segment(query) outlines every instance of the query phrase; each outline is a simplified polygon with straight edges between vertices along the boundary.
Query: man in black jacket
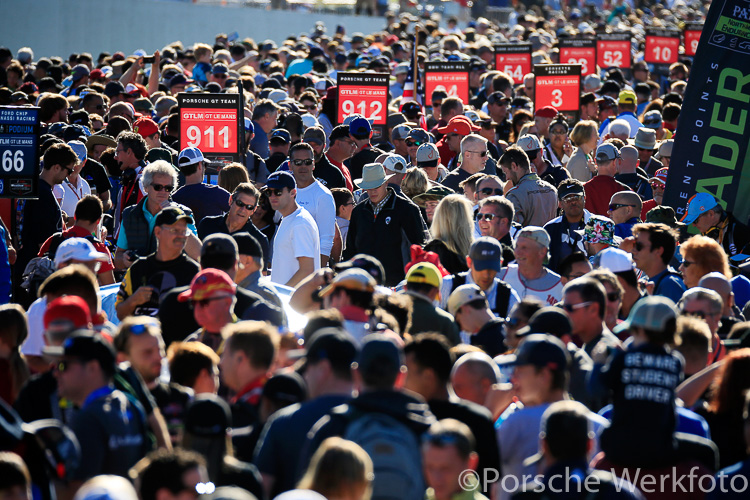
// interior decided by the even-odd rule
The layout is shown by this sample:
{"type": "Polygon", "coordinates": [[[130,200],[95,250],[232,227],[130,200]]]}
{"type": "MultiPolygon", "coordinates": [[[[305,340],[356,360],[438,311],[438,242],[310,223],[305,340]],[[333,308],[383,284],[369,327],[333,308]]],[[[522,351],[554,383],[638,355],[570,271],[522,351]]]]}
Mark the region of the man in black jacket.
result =
{"type": "Polygon", "coordinates": [[[343,259],[347,260],[359,253],[364,253],[375,257],[382,263],[386,273],[385,286],[395,286],[405,278],[404,266],[410,261],[410,248],[412,244],[422,245],[426,239],[427,227],[417,206],[409,200],[396,194],[388,185],[383,166],[377,163],[370,163],[363,168],[362,181],[357,185],[368,193],[368,198],[353,208],[343,259]]]}
{"type": "Polygon", "coordinates": [[[558,266],[567,256],[577,251],[586,253],[583,241],[582,231],[590,216],[589,212],[584,209],[585,201],[585,194],[583,184],[575,179],[565,179],[558,187],[558,202],[562,215],[548,222],[544,227],[550,236],[550,246],[549,251],[550,255],[548,268],[558,273],[558,266]]]}

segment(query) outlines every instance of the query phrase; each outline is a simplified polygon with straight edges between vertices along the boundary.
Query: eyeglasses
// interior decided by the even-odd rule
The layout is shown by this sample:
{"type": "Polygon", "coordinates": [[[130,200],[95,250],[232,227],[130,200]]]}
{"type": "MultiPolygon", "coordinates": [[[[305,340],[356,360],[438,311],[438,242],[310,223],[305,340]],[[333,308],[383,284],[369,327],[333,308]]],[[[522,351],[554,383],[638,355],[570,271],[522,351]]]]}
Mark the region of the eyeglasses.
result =
{"type": "Polygon", "coordinates": [[[170,228],[166,228],[162,230],[172,235],[179,236],[186,236],[188,231],[186,229],[170,228]]]}
{"type": "Polygon", "coordinates": [[[314,161],[311,159],[303,159],[305,160],[299,159],[294,159],[296,160],[292,160],[292,162],[295,166],[299,166],[304,165],[309,166],[313,165],[314,161]]]}
{"type": "Polygon", "coordinates": [[[485,150],[480,152],[476,151],[468,151],[466,152],[470,152],[474,154],[478,154],[481,157],[485,157],[487,154],[488,153],[487,150],[485,150]]]}
{"type": "MultiPolygon", "coordinates": [[[[498,195],[502,195],[503,193],[503,189],[501,188],[483,188],[479,191],[483,194],[489,196],[493,194],[498,195]]],[[[491,214],[485,214],[488,215],[493,215],[491,214]]]]}
{"type": "Polygon", "coordinates": [[[158,192],[164,190],[168,193],[172,192],[174,188],[174,185],[173,185],[152,184],[153,189],[158,192]]]}
{"type": "Polygon", "coordinates": [[[204,308],[208,306],[209,303],[213,301],[225,299],[229,297],[230,296],[223,295],[225,296],[212,297],[200,300],[195,301],[191,299],[190,304],[191,308],[195,308],[197,306],[196,305],[204,308]]]}
{"type": "Polygon", "coordinates": [[[583,195],[581,194],[571,194],[564,196],[562,199],[563,202],[568,203],[575,201],[579,201],[583,199],[583,195]]]}
{"type": "Polygon", "coordinates": [[[355,203],[352,199],[352,201],[350,201],[346,203],[342,204],[342,206],[351,206],[355,205],[355,203]]]}
{"type": "Polygon", "coordinates": [[[689,266],[693,265],[697,263],[694,261],[689,261],[685,259],[685,260],[682,261],[682,265],[686,268],[691,267],[689,266]]]}
{"type": "Polygon", "coordinates": [[[587,302],[583,302],[576,304],[563,304],[562,306],[565,311],[569,313],[587,306],[593,303],[590,301],[585,301],[587,302]]]}
{"type": "Polygon", "coordinates": [[[423,145],[421,141],[408,140],[408,138],[405,142],[407,146],[407,147],[411,147],[423,145]]]}
{"type": "Polygon", "coordinates": [[[621,297],[620,297],[619,293],[616,292],[606,293],[607,301],[611,302],[615,302],[620,300],[621,297]]]}
{"type": "Polygon", "coordinates": [[[481,214],[483,213],[478,213],[476,216],[476,220],[479,221],[485,220],[488,221],[492,221],[496,216],[495,214],[487,213],[481,214]]]}
{"type": "Polygon", "coordinates": [[[257,203],[253,205],[248,204],[243,202],[238,199],[234,200],[235,205],[239,208],[244,208],[248,210],[249,211],[253,211],[257,207],[257,203]]]}
{"type": "Polygon", "coordinates": [[[610,204],[609,207],[608,206],[610,212],[613,212],[621,208],[626,207],[635,207],[634,205],[624,204],[610,204]]]}
{"type": "Polygon", "coordinates": [[[282,196],[283,194],[283,189],[275,189],[267,188],[264,192],[267,196],[271,196],[272,195],[278,197],[282,196]]]}
{"type": "Polygon", "coordinates": [[[553,135],[567,135],[567,132],[564,130],[558,130],[554,131],[550,130],[550,134],[553,135]]]}

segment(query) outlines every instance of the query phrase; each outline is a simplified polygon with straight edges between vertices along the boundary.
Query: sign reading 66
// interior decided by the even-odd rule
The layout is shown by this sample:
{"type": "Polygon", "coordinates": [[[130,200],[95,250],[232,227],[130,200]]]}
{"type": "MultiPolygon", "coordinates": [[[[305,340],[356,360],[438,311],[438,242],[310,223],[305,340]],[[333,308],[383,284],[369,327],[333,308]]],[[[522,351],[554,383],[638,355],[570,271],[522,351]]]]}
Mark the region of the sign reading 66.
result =
{"type": "Polygon", "coordinates": [[[337,119],[338,123],[342,123],[346,117],[355,114],[359,114],[371,121],[373,125],[385,125],[387,116],[388,89],[389,79],[388,74],[372,73],[338,73],[338,106],[337,119]]]}

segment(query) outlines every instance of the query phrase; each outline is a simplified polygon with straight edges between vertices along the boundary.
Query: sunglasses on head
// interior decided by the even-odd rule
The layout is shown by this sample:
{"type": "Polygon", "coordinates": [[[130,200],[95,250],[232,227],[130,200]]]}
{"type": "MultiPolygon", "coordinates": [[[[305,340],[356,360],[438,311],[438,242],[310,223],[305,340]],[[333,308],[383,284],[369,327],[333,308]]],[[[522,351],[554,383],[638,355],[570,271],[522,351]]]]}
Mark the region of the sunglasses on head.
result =
{"type": "Polygon", "coordinates": [[[496,216],[495,214],[487,213],[483,214],[479,212],[476,216],[476,220],[479,221],[485,220],[488,221],[492,221],[496,216]]]}
{"type": "Polygon", "coordinates": [[[174,185],[172,185],[152,184],[153,189],[158,192],[164,190],[168,193],[172,192],[174,188],[174,185]]]}
{"type": "Polygon", "coordinates": [[[235,205],[239,208],[244,208],[250,211],[254,210],[257,206],[257,204],[253,205],[246,203],[243,202],[238,199],[234,200],[235,205]]]}
{"type": "Polygon", "coordinates": [[[576,304],[563,304],[562,306],[565,311],[569,313],[587,306],[593,303],[590,301],[580,303],[576,304]]]}
{"type": "Polygon", "coordinates": [[[293,165],[298,166],[304,165],[309,166],[313,165],[314,161],[311,159],[294,159],[296,160],[292,160],[293,165]]]}
{"type": "MultiPolygon", "coordinates": [[[[503,193],[503,189],[501,188],[483,188],[479,191],[483,194],[488,196],[493,194],[498,195],[502,195],[503,193]]],[[[488,215],[493,215],[491,214],[485,214],[488,215]]]]}

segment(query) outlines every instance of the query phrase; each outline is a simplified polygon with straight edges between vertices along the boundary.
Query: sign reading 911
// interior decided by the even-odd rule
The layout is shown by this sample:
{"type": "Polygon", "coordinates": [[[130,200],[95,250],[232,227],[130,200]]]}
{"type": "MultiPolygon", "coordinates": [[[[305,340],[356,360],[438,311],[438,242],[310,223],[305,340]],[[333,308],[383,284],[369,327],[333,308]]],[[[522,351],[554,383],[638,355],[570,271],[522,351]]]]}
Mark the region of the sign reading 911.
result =
{"type": "Polygon", "coordinates": [[[579,111],[581,76],[581,64],[547,64],[547,65],[534,65],[535,87],[535,109],[539,109],[545,106],[552,106],[561,112],[574,113],[579,111]]]}
{"type": "Polygon", "coordinates": [[[561,64],[581,64],[581,75],[586,76],[596,72],[596,65],[597,61],[596,50],[596,40],[592,39],[577,39],[563,38],[559,40],[559,60],[561,64]]]}
{"type": "Polygon", "coordinates": [[[180,121],[180,148],[193,147],[199,148],[210,164],[224,164],[241,160],[242,154],[240,144],[244,130],[244,120],[241,113],[240,94],[209,94],[181,93],[177,95],[180,121]]]}
{"type": "Polygon", "coordinates": [[[344,119],[353,114],[359,114],[363,116],[376,126],[385,126],[388,112],[387,103],[388,105],[389,75],[384,73],[363,73],[346,72],[337,74],[338,98],[338,105],[337,120],[339,124],[343,123],[344,119]]]}
{"type": "Polygon", "coordinates": [[[39,107],[29,107],[0,106],[0,198],[17,198],[36,199],[38,180],[40,169],[38,153],[39,129],[39,107]]]}
{"type": "Polygon", "coordinates": [[[432,93],[437,87],[442,86],[446,91],[449,97],[458,97],[465,103],[469,103],[469,62],[463,61],[461,62],[429,62],[425,63],[425,100],[427,106],[432,106],[432,93]]]}

